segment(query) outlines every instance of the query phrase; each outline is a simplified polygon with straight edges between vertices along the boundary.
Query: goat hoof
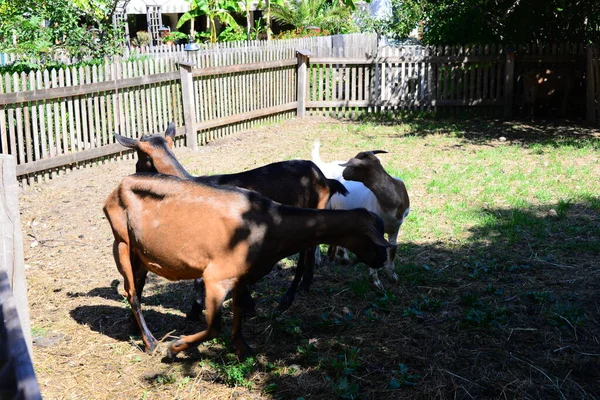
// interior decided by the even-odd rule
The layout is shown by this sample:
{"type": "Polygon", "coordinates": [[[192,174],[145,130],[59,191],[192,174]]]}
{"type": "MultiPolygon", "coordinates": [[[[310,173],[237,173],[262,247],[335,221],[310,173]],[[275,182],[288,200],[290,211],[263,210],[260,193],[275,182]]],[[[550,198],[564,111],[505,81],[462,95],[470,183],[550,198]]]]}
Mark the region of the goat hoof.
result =
{"type": "Polygon", "coordinates": [[[181,339],[179,339],[170,343],[170,344],[167,349],[166,357],[171,360],[175,358],[178,353],[187,348],[187,344],[181,339]]]}
{"type": "Polygon", "coordinates": [[[252,350],[249,346],[246,345],[245,348],[236,350],[236,354],[239,362],[243,362],[244,361],[250,357],[252,357],[254,354],[252,350]]]}
{"type": "Polygon", "coordinates": [[[378,279],[373,282],[373,283],[376,289],[377,289],[383,292],[385,289],[383,285],[379,279],[378,279]]]}
{"type": "Polygon", "coordinates": [[[399,278],[397,274],[394,272],[390,275],[390,279],[394,282],[397,283],[399,282],[399,278]]]}

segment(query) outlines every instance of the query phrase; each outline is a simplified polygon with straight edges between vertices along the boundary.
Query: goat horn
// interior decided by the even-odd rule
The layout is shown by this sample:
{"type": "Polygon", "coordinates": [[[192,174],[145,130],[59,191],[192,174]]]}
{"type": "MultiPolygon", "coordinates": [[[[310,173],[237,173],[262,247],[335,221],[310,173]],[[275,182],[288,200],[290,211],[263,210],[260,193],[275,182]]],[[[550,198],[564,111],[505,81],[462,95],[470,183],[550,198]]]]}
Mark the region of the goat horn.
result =
{"type": "Polygon", "coordinates": [[[370,151],[371,153],[376,154],[384,153],[388,153],[388,151],[382,150],[374,150],[370,151]]]}
{"type": "Polygon", "coordinates": [[[136,139],[129,138],[121,135],[115,132],[115,136],[118,143],[125,147],[130,148],[137,148],[139,143],[140,142],[136,139]]]}

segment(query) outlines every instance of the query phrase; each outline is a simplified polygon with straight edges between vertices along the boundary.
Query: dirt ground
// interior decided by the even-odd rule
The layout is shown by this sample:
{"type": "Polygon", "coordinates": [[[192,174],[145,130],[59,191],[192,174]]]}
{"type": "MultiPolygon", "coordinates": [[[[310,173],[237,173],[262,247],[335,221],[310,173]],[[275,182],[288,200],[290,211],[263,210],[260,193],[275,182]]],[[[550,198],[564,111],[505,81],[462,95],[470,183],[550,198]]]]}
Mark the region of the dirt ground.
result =
{"type": "MultiPolygon", "coordinates": [[[[112,252],[113,237],[102,211],[103,202],[124,176],[135,171],[135,160],[131,159],[77,169],[48,182],[35,184],[21,195],[20,200],[37,378],[44,398],[56,399],[295,398],[301,397],[325,399],[350,392],[343,387],[333,391],[330,381],[305,354],[316,347],[321,358],[349,357],[350,348],[360,348],[361,364],[353,376],[363,398],[496,398],[561,398],[562,383],[555,381],[561,362],[579,363],[581,367],[566,376],[584,386],[582,390],[568,393],[600,394],[590,382],[600,383],[598,332],[579,331],[578,342],[567,340],[565,345],[581,350],[570,352],[547,346],[542,351],[561,355],[550,359],[539,374],[535,369],[538,364],[521,357],[516,344],[502,342],[486,331],[471,333],[470,338],[443,332],[459,329],[450,312],[424,322],[392,314],[384,320],[392,329],[380,329],[376,318],[349,325],[343,322],[347,312],[344,303],[348,290],[343,283],[350,273],[366,278],[366,271],[355,265],[342,272],[338,267],[317,270],[314,287],[309,294],[300,293],[293,307],[281,316],[274,312],[275,301],[293,275],[292,263],[283,263],[257,287],[259,316],[244,323],[245,335],[257,354],[258,368],[247,379],[254,387],[229,386],[213,367],[202,360],[219,360],[220,365],[228,365],[228,352],[221,342],[211,343],[179,356],[178,363],[168,364],[161,361],[166,347],[164,341],[154,355],[144,354],[139,336],[129,329],[129,308],[123,298],[122,279],[115,267],[112,252]],[[396,383],[405,378],[406,391],[398,392],[388,384],[395,375],[396,383]],[[422,346],[429,341],[414,335],[430,335],[436,343],[429,348],[422,346]],[[407,373],[398,370],[400,361],[414,369],[407,373]],[[557,367],[555,375],[547,376],[552,363],[557,367]],[[491,391],[490,386],[497,375],[498,386],[491,391]],[[304,358],[297,346],[305,346],[304,358]],[[418,383],[414,388],[411,379],[418,383]]],[[[195,175],[235,172],[286,159],[309,158],[313,139],[320,138],[323,143],[337,143],[344,140],[344,129],[330,129],[333,119],[308,119],[304,121],[291,120],[275,125],[269,125],[214,141],[194,153],[181,147],[174,152],[184,166],[195,175]]],[[[184,318],[193,294],[190,282],[173,283],[150,275],[143,305],[148,324],[156,337],[167,342],[173,337],[202,329],[204,322],[186,322],[184,318]]],[[[511,335],[520,339],[522,346],[534,348],[567,333],[542,332],[527,325],[515,327],[511,335]]],[[[441,270],[447,261],[444,255],[422,254],[415,251],[411,259],[441,270]]],[[[322,153],[324,160],[348,158],[348,147],[323,146],[322,153]]],[[[442,290],[464,289],[472,284],[456,279],[442,290]]],[[[425,188],[413,186],[411,196],[417,199],[426,195],[425,188]]],[[[581,274],[597,271],[598,264],[587,263],[581,274]]],[[[394,295],[417,290],[412,286],[395,288],[394,295]]],[[[230,314],[225,313],[225,337],[230,325],[230,314]]],[[[367,294],[365,302],[378,301],[375,295],[367,294]]],[[[352,303],[356,315],[365,310],[352,303]]],[[[333,371],[326,376],[336,379],[333,371]]],[[[598,274],[589,277],[598,281],[598,274]]]]}

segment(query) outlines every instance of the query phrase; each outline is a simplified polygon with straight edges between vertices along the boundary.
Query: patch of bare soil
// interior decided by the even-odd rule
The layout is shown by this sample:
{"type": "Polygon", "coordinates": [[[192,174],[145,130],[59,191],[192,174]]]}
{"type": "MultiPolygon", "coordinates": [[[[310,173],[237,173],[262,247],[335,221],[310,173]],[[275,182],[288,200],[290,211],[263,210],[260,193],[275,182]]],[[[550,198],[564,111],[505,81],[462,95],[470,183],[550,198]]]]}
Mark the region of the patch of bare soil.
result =
{"type": "MultiPolygon", "coordinates": [[[[284,314],[275,313],[276,303],[293,276],[293,262],[283,262],[254,288],[258,314],[244,323],[245,336],[257,355],[257,367],[245,378],[228,385],[223,373],[216,372],[214,364],[231,369],[227,340],[210,343],[178,356],[176,363],[162,362],[167,342],[176,336],[202,330],[205,322],[185,322],[193,293],[191,282],[170,282],[150,274],[142,305],[148,325],[156,337],[164,340],[155,354],[144,354],[138,334],[130,329],[128,304],[123,298],[122,279],[115,266],[112,254],[113,235],[101,209],[105,200],[121,179],[135,170],[135,161],[131,159],[77,169],[54,180],[32,186],[20,198],[34,347],[34,364],[42,393],[45,399],[221,399],[296,398],[327,399],[339,396],[378,399],[390,398],[592,398],[600,395],[600,315],[597,249],[582,253],[580,258],[556,254],[556,259],[520,263],[530,252],[526,243],[456,250],[453,244],[424,239],[400,252],[400,263],[408,265],[400,283],[382,295],[369,288],[365,266],[332,264],[318,269],[310,293],[299,293],[293,307],[284,314]],[[539,316],[553,312],[543,299],[549,289],[566,302],[570,297],[583,299],[588,317],[584,326],[570,326],[557,317],[555,327],[539,316]],[[483,312],[474,305],[470,319],[463,316],[464,302],[485,300],[494,307],[483,312]],[[491,271],[471,260],[495,258],[499,268],[491,271]],[[479,293],[480,298],[464,298],[466,292],[479,293]]],[[[324,160],[345,159],[357,152],[357,143],[348,142],[344,129],[331,129],[340,122],[327,119],[292,120],[219,139],[194,152],[179,147],[174,152],[185,167],[195,175],[234,172],[292,158],[308,158],[315,138],[331,145],[321,148],[324,160]]],[[[394,157],[393,166],[433,170],[435,166],[419,165],[419,158],[428,148],[400,145],[390,136],[383,139],[386,149],[401,157],[394,157]]],[[[414,204],[432,206],[436,200],[426,201],[425,182],[412,183],[414,204]]],[[[484,143],[469,142],[463,146],[468,149],[499,143],[497,136],[484,143]]],[[[226,302],[224,337],[229,336],[231,313],[226,302]]],[[[361,137],[366,143],[376,139],[366,132],[361,137]]],[[[519,135],[516,128],[509,140],[519,135]]],[[[574,212],[590,213],[576,207],[574,212]]]]}

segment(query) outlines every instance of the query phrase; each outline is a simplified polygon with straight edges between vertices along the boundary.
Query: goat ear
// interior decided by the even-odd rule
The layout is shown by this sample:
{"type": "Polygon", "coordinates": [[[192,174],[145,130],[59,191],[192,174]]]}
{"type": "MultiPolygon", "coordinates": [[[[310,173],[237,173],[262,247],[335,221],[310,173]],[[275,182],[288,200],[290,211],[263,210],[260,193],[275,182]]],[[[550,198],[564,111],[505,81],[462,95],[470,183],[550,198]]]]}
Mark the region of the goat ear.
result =
{"type": "Polygon", "coordinates": [[[128,138],[117,133],[115,133],[115,136],[118,143],[128,148],[132,148],[137,149],[139,144],[139,143],[138,139],[128,138]]]}
{"type": "Polygon", "coordinates": [[[371,153],[376,154],[383,154],[388,153],[388,151],[382,150],[372,150],[371,153]]]}
{"type": "Polygon", "coordinates": [[[171,150],[173,148],[174,140],[174,138],[176,134],[176,129],[175,124],[174,122],[170,122],[167,128],[165,134],[165,138],[168,146],[171,150]]]}
{"type": "Polygon", "coordinates": [[[165,137],[175,137],[176,133],[176,127],[174,122],[170,122],[167,127],[165,134],[165,137]]]}
{"type": "Polygon", "coordinates": [[[346,167],[350,166],[357,167],[364,163],[363,161],[357,158],[351,158],[348,162],[341,164],[339,164],[339,166],[346,167]]]}

